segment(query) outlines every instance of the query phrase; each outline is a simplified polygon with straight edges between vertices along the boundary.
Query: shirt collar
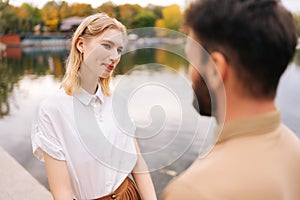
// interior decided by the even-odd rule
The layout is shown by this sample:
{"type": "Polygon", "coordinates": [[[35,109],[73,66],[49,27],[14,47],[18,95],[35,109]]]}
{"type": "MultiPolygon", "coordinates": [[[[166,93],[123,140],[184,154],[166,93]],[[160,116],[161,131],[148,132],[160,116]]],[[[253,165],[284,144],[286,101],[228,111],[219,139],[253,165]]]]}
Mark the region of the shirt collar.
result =
{"type": "Polygon", "coordinates": [[[92,95],[82,88],[77,92],[74,96],[82,102],[83,104],[88,105],[89,105],[91,101],[94,97],[98,97],[101,102],[104,102],[104,96],[100,85],[98,85],[96,93],[92,95]]]}
{"type": "Polygon", "coordinates": [[[279,110],[276,110],[271,112],[259,115],[246,118],[232,121],[226,123],[222,125],[218,125],[215,130],[215,134],[220,136],[218,137],[217,143],[224,141],[231,138],[246,135],[262,134],[273,131],[274,130],[280,125],[280,114],[279,110]]]}

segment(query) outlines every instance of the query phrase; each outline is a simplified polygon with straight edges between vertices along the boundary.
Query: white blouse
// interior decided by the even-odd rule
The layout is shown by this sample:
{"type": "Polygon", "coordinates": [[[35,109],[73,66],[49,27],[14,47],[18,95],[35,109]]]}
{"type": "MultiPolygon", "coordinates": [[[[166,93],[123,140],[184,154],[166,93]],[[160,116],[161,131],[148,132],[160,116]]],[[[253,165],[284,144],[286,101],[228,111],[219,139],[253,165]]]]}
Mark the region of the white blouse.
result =
{"type": "MultiPolygon", "coordinates": [[[[82,89],[81,91],[73,96],[68,95],[61,89],[53,96],[42,101],[38,109],[37,117],[33,124],[31,136],[32,140],[33,153],[39,160],[44,161],[43,155],[43,151],[55,159],[66,161],[72,185],[73,195],[75,199],[95,199],[101,197],[110,193],[117,189],[123,181],[132,171],[137,160],[136,150],[134,140],[135,125],[128,119],[128,114],[117,112],[113,106],[113,97],[104,96],[99,86],[96,94],[92,95],[82,89]],[[118,115],[116,119],[115,115],[118,115]]],[[[126,107],[126,102],[121,100],[121,98],[114,98],[115,103],[122,104],[126,107]]]]}

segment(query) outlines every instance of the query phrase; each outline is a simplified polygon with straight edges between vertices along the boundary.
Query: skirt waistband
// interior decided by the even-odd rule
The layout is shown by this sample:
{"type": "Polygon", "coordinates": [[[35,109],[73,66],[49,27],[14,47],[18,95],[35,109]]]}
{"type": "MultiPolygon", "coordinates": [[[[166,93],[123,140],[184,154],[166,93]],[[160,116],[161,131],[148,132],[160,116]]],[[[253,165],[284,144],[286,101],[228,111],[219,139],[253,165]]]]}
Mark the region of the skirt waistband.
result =
{"type": "Polygon", "coordinates": [[[94,200],[114,200],[112,199],[119,200],[141,200],[141,198],[134,182],[128,177],[127,177],[119,187],[113,192],[105,196],[99,198],[94,200]]]}

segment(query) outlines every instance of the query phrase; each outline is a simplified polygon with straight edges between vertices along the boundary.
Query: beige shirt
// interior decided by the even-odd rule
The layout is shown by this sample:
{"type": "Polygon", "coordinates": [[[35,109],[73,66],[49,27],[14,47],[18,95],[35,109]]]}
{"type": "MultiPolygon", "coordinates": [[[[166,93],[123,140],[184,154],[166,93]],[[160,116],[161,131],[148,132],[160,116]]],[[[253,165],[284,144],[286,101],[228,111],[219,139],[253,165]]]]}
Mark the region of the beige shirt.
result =
{"type": "Polygon", "coordinates": [[[300,200],[300,142],[293,132],[284,125],[280,123],[280,117],[279,110],[266,114],[249,118],[226,123],[214,148],[205,158],[196,160],[188,169],[166,187],[162,196],[162,200],[226,200],[300,200]]]}

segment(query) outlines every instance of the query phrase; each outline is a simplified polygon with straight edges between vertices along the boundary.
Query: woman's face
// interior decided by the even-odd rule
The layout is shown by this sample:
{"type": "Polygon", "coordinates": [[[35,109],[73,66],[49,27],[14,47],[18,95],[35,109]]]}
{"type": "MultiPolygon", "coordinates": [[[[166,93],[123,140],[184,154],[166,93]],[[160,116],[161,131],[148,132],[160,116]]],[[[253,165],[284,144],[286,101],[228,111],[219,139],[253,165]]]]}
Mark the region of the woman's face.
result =
{"type": "Polygon", "coordinates": [[[84,74],[89,74],[89,76],[95,76],[103,78],[108,78],[120,60],[122,51],[124,47],[124,33],[116,29],[108,29],[99,35],[89,39],[85,39],[79,38],[77,47],[83,54],[83,65],[80,67],[83,67],[84,74]]]}

